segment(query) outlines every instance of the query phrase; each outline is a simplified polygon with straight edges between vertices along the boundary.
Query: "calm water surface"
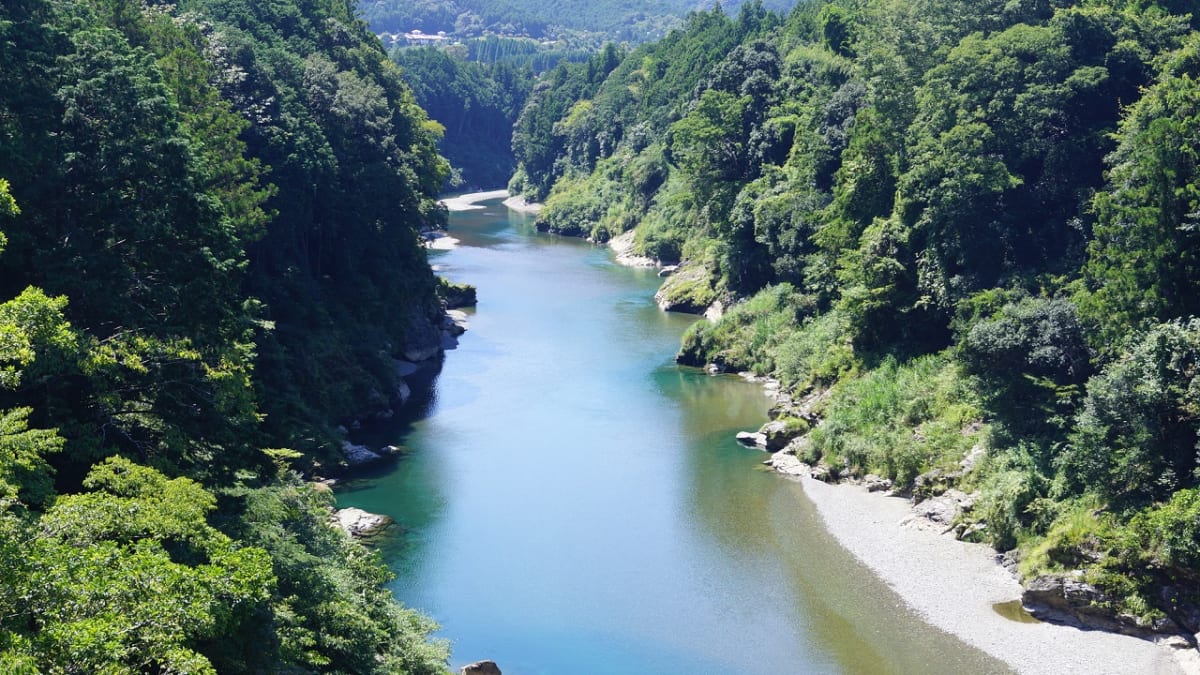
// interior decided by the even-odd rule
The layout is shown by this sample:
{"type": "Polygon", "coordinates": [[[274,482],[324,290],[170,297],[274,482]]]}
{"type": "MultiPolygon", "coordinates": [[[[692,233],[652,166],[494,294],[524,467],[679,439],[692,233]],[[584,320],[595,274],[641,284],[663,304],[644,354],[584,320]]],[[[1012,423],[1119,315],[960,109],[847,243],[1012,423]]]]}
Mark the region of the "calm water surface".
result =
{"type": "Polygon", "coordinates": [[[453,643],[453,666],[490,657],[509,675],[872,673],[1002,673],[1004,666],[915,618],[891,592],[830,538],[798,484],[760,470],[764,454],[738,446],[732,436],[765,422],[769,402],[758,387],[731,377],[713,377],[672,363],[681,334],[694,318],[660,312],[651,299],[659,281],[654,272],[618,267],[607,250],[578,240],[537,234],[528,219],[490,201],[487,209],[451,214],[450,234],[463,241],[459,249],[430,255],[444,275],[479,288],[479,305],[459,349],[449,353],[439,372],[422,372],[431,385],[419,391],[407,416],[362,434],[368,443],[402,445],[410,452],[394,466],[345,486],[338,504],[389,514],[400,524],[379,545],[398,577],[391,587],[402,601],[435,617],[453,643]]]}

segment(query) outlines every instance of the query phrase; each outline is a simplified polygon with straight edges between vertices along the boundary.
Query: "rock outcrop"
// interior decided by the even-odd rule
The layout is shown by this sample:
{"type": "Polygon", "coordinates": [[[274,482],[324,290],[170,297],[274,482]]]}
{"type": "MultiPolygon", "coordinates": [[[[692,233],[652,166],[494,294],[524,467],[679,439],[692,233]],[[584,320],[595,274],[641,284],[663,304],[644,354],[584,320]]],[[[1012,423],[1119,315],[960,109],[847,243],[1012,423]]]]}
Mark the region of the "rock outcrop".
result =
{"type": "Polygon", "coordinates": [[[495,662],[490,660],[485,660],[466,665],[460,669],[460,675],[501,675],[501,671],[495,662]]]}
{"type": "Polygon", "coordinates": [[[767,449],[767,438],[763,433],[757,432],[738,432],[735,439],[744,446],[761,449],[767,449]]]}
{"type": "Polygon", "coordinates": [[[371,450],[365,446],[354,444],[349,441],[343,441],[341,449],[347,463],[351,467],[358,467],[363,466],[377,462],[383,459],[383,456],[371,450]]]}
{"type": "Polygon", "coordinates": [[[352,536],[362,538],[373,536],[381,532],[392,524],[393,520],[389,516],[370,513],[361,509],[351,507],[334,511],[332,516],[333,524],[352,536]]]}
{"type": "Polygon", "coordinates": [[[1022,594],[1022,605],[1036,618],[1047,621],[1144,637],[1156,633],[1179,634],[1182,628],[1172,619],[1164,618],[1149,624],[1140,622],[1136,617],[1125,615],[1114,616],[1105,606],[1108,600],[1104,593],[1092,585],[1082,581],[1076,573],[1048,574],[1034,578],[1026,584],[1022,594]]]}
{"type": "Polygon", "coordinates": [[[703,314],[718,298],[713,286],[711,270],[700,264],[686,262],[681,264],[676,272],[668,277],[655,295],[655,301],[662,310],[699,314],[703,314]]]}
{"type": "Polygon", "coordinates": [[[608,246],[616,253],[616,261],[620,264],[629,267],[652,268],[660,266],[659,261],[647,256],[638,255],[633,252],[635,232],[631,230],[608,240],[608,246]]]}
{"type": "Polygon", "coordinates": [[[425,361],[438,355],[441,351],[441,336],[440,315],[442,311],[439,305],[425,311],[415,308],[410,309],[407,331],[403,348],[403,356],[405,360],[413,362],[425,361]]]}
{"type": "Polygon", "coordinates": [[[759,429],[759,433],[763,435],[765,440],[765,447],[768,451],[776,452],[785,448],[793,441],[807,433],[809,429],[808,423],[798,418],[791,418],[784,420],[776,420],[766,423],[759,429]]]}

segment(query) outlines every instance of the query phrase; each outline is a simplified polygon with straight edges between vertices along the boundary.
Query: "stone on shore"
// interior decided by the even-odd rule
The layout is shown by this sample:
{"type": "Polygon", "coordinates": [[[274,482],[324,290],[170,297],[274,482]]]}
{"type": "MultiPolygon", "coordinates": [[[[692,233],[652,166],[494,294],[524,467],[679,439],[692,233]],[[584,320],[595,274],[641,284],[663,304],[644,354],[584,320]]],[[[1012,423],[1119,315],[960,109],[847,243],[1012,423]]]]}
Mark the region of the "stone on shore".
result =
{"type": "Polygon", "coordinates": [[[967,494],[955,488],[951,488],[937,496],[919,501],[912,508],[913,514],[902,523],[908,525],[931,527],[942,533],[948,532],[953,529],[960,515],[972,509],[978,497],[978,493],[967,494]]]}
{"type": "Polygon", "coordinates": [[[1041,575],[1028,582],[1022,592],[1021,604],[1036,618],[1056,623],[1063,623],[1080,627],[1141,636],[1164,629],[1168,632],[1176,632],[1178,628],[1173,621],[1167,619],[1154,626],[1141,625],[1132,617],[1114,617],[1100,607],[1107,600],[1103,593],[1094,586],[1080,580],[1075,573],[1041,575]]]}
{"type": "Polygon", "coordinates": [[[762,463],[772,468],[776,473],[792,476],[811,476],[812,467],[799,459],[794,453],[785,450],[772,454],[770,458],[762,463]]]}
{"type": "Polygon", "coordinates": [[[488,660],[484,660],[467,665],[461,668],[460,675],[502,675],[500,669],[494,661],[488,660]]]}
{"type": "Polygon", "coordinates": [[[436,318],[420,312],[416,307],[409,311],[409,326],[403,351],[404,360],[417,363],[434,358],[442,352],[442,345],[440,319],[436,326],[432,319],[436,318]]]}
{"type": "Polygon", "coordinates": [[[388,527],[394,521],[389,516],[370,513],[358,508],[351,507],[334,511],[333,516],[334,524],[351,536],[362,538],[373,536],[388,527]]]}
{"type": "Polygon", "coordinates": [[[366,446],[354,444],[349,441],[343,441],[341,449],[348,465],[352,467],[358,467],[377,462],[381,460],[382,456],[366,447],[366,446]]]}

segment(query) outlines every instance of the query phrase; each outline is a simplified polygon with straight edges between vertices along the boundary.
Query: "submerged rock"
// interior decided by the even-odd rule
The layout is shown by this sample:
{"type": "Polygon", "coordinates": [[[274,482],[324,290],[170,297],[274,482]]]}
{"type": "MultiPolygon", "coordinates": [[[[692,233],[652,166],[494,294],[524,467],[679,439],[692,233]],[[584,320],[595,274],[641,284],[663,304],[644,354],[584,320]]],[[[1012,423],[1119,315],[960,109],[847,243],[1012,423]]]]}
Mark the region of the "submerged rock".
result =
{"type": "Polygon", "coordinates": [[[361,538],[373,536],[388,527],[394,521],[389,516],[370,513],[358,508],[352,507],[333,511],[333,521],[336,526],[352,536],[361,538]]]}

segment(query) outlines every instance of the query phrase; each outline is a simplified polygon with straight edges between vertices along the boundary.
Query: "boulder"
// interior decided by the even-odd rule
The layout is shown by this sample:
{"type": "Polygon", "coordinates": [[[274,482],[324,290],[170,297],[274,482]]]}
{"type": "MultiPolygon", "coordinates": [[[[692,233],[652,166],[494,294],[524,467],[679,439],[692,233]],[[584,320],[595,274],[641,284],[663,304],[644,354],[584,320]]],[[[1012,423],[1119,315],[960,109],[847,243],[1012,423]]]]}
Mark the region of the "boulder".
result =
{"type": "Polygon", "coordinates": [[[441,341],[441,322],[440,315],[442,311],[440,306],[428,307],[412,306],[408,311],[407,316],[408,320],[404,346],[402,350],[404,359],[411,362],[418,363],[435,357],[442,352],[441,341]]]}
{"type": "Polygon", "coordinates": [[[1115,615],[1105,608],[1108,598],[1099,589],[1081,580],[1078,572],[1061,574],[1047,574],[1036,577],[1025,585],[1022,595],[1022,604],[1033,616],[1041,620],[1144,637],[1157,633],[1178,633],[1181,627],[1172,619],[1163,619],[1150,624],[1141,623],[1136,617],[1125,615],[1115,615]]]}
{"type": "Polygon", "coordinates": [[[1170,608],[1169,615],[1189,634],[1195,635],[1200,632],[1200,606],[1191,600],[1192,594],[1185,589],[1173,586],[1164,586],[1159,592],[1162,607],[1170,608]]]}
{"type": "Polygon", "coordinates": [[[811,468],[810,475],[813,479],[828,483],[837,483],[839,476],[834,468],[822,462],[816,466],[811,468]]]}
{"type": "Polygon", "coordinates": [[[894,483],[890,480],[873,474],[868,474],[863,479],[863,484],[869,492],[884,492],[892,489],[894,483]]]}
{"type": "Polygon", "coordinates": [[[444,302],[447,309],[457,309],[463,307],[472,307],[477,305],[477,289],[469,284],[457,284],[440,277],[438,292],[444,302]]]}
{"type": "Polygon", "coordinates": [[[766,423],[758,430],[765,438],[765,447],[768,451],[775,452],[783,449],[793,440],[806,434],[810,426],[804,421],[798,418],[786,420],[776,420],[766,423]]]}
{"type": "Polygon", "coordinates": [[[812,472],[812,467],[802,461],[793,453],[786,451],[780,451],[771,455],[770,459],[763,462],[766,465],[772,468],[775,472],[786,475],[797,476],[811,476],[812,472]]]}
{"type": "Polygon", "coordinates": [[[333,520],[335,525],[352,536],[360,538],[369,537],[379,533],[390,525],[394,521],[389,516],[370,513],[358,508],[351,507],[334,511],[333,520]]]}
{"type": "Polygon", "coordinates": [[[382,456],[372,451],[365,446],[354,444],[349,441],[343,441],[341,449],[347,463],[352,467],[362,466],[380,461],[382,456]]]}
{"type": "Polygon", "coordinates": [[[500,670],[496,663],[490,660],[485,660],[469,664],[461,668],[460,675],[502,675],[500,670]]]}
{"type": "Polygon", "coordinates": [[[739,432],[736,436],[736,440],[741,444],[745,446],[762,449],[766,449],[767,445],[767,440],[764,434],[756,432],[739,432]]]}
{"type": "Polygon", "coordinates": [[[679,265],[665,265],[658,271],[658,275],[661,279],[663,277],[667,277],[675,273],[679,269],[679,265]]]}
{"type": "Polygon", "coordinates": [[[655,295],[655,300],[661,310],[699,314],[703,314],[717,299],[717,293],[713,286],[712,274],[705,266],[695,263],[685,263],[673,274],[667,278],[655,295]]]}
{"type": "Polygon", "coordinates": [[[942,494],[919,502],[913,508],[913,515],[903,521],[905,525],[926,526],[932,526],[944,533],[952,529],[961,514],[972,509],[978,497],[978,493],[967,494],[957,489],[948,489],[942,494]]]}
{"type": "Polygon", "coordinates": [[[443,329],[457,336],[461,335],[467,331],[469,327],[468,316],[464,311],[453,309],[447,310],[443,322],[443,329]]]}

